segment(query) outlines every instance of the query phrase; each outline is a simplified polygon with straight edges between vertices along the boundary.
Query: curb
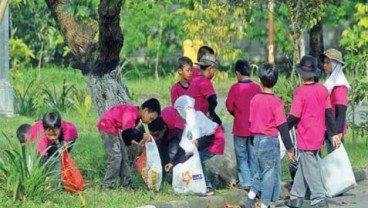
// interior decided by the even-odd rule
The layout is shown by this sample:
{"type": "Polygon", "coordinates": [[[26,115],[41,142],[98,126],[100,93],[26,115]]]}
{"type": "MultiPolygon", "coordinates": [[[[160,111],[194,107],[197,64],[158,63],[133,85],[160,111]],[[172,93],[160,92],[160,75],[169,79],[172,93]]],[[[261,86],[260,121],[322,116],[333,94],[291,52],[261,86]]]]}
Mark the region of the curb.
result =
{"type": "Polygon", "coordinates": [[[361,181],[366,180],[368,179],[368,169],[360,169],[358,170],[354,170],[354,174],[356,181],[357,182],[361,181]]]}
{"type": "MultiPolygon", "coordinates": [[[[205,197],[200,197],[183,200],[178,200],[161,203],[154,204],[150,205],[139,206],[138,208],[202,208],[206,207],[211,208],[223,208],[227,205],[237,205],[241,199],[244,195],[245,197],[246,191],[239,189],[235,189],[228,192],[221,194],[213,196],[205,197]]],[[[354,170],[354,175],[357,183],[358,182],[368,179],[368,169],[360,169],[358,170],[354,170]]],[[[287,191],[283,187],[282,192],[287,191]]]]}

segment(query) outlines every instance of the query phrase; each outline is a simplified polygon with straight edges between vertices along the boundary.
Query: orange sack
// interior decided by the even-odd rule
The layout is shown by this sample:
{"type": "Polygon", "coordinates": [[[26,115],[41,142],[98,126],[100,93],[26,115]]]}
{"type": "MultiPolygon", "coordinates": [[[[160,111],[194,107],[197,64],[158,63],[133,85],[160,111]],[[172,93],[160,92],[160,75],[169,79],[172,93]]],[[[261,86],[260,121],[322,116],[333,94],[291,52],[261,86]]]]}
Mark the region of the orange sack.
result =
{"type": "Polygon", "coordinates": [[[62,182],[63,186],[68,192],[72,194],[79,191],[82,191],[84,186],[84,182],[83,177],[72,159],[69,154],[68,151],[64,150],[61,155],[61,170],[62,182]]]}

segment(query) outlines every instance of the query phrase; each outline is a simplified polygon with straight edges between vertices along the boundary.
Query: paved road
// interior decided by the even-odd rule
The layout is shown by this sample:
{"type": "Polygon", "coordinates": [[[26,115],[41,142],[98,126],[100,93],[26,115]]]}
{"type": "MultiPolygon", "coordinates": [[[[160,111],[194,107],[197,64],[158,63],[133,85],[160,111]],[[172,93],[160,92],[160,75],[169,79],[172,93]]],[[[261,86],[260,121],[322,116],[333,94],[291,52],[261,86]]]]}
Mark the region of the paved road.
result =
{"type": "MultiPolygon", "coordinates": [[[[341,208],[339,207],[348,208],[368,208],[368,180],[365,180],[358,182],[358,184],[355,188],[344,194],[344,195],[340,197],[330,198],[328,199],[329,207],[332,208],[341,208]]],[[[306,208],[311,207],[309,201],[304,201],[303,208],[306,208]]],[[[276,203],[276,207],[285,207],[281,202],[277,204],[276,203]]]]}

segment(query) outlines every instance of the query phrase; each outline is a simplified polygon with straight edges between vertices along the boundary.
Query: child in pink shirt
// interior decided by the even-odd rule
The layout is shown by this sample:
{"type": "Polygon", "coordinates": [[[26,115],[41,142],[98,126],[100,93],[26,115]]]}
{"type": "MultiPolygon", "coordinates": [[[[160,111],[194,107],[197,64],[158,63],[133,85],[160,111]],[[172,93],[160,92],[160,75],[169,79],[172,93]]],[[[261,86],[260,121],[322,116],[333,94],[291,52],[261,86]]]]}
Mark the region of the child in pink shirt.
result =
{"type": "Polygon", "coordinates": [[[254,157],[252,151],[253,136],[249,130],[249,111],[251,99],[257,94],[261,92],[260,86],[250,80],[251,70],[250,66],[246,60],[238,60],[235,64],[235,71],[238,82],[232,85],[229,91],[226,102],[226,106],[229,113],[234,116],[233,127],[232,132],[234,136],[234,148],[237,162],[238,176],[238,187],[249,191],[251,185],[251,181],[253,177],[253,171],[254,157]]]}
{"type": "MultiPolygon", "coordinates": [[[[150,133],[155,140],[160,154],[161,162],[163,167],[173,159],[178,149],[182,131],[183,131],[184,127],[177,127],[177,120],[180,119],[177,112],[173,106],[165,107],[161,112],[161,116],[160,116],[147,125],[150,133]]],[[[171,183],[172,177],[171,173],[167,173],[164,171],[163,173],[166,179],[171,183]]]]}
{"type": "Polygon", "coordinates": [[[131,176],[127,159],[127,154],[125,145],[129,147],[132,143],[137,144],[145,141],[149,141],[151,136],[138,130],[137,128],[140,122],[149,123],[160,115],[160,104],[158,100],[154,98],[151,98],[144,102],[140,107],[126,104],[114,106],[107,110],[101,117],[96,126],[99,130],[104,144],[104,148],[107,155],[107,168],[104,180],[103,188],[109,190],[114,189],[114,181],[119,178],[123,188],[132,189],[131,176]],[[122,139],[118,136],[121,130],[122,139]]]}
{"type": "MultiPolygon", "coordinates": [[[[346,114],[348,102],[348,92],[351,88],[349,83],[344,74],[343,69],[344,62],[343,61],[341,52],[332,48],[327,50],[322,54],[320,56],[321,61],[324,63],[324,68],[327,75],[327,78],[324,84],[327,89],[330,96],[332,112],[335,118],[336,126],[337,130],[341,137],[347,133],[347,129],[346,114]]],[[[328,138],[326,133],[325,136],[325,142],[327,147],[328,153],[331,153],[334,149],[333,145],[328,138]]]]}
{"type": "MultiPolygon", "coordinates": [[[[76,127],[71,123],[61,119],[60,113],[56,112],[49,112],[44,115],[42,120],[34,124],[27,132],[30,137],[31,142],[37,142],[37,150],[39,154],[44,156],[42,161],[50,160],[55,161],[48,163],[54,166],[51,173],[51,177],[57,179],[50,185],[53,187],[57,186],[57,181],[61,180],[61,161],[59,157],[59,153],[61,152],[61,147],[63,146],[67,147],[67,151],[70,152],[76,139],[77,139],[78,135],[76,127]]],[[[24,141],[25,143],[28,141],[24,141]]]]}
{"type": "Polygon", "coordinates": [[[279,200],[281,189],[281,176],[280,153],[280,144],[278,138],[278,133],[279,131],[288,153],[288,158],[289,160],[293,158],[293,146],[289,134],[288,127],[284,110],[284,106],[283,102],[280,98],[273,94],[273,87],[276,83],[278,78],[278,71],[273,64],[264,64],[259,71],[259,76],[262,88],[262,92],[254,96],[250,103],[250,112],[249,119],[250,125],[249,129],[252,134],[254,134],[254,150],[255,162],[254,169],[255,171],[250,191],[246,197],[245,204],[247,208],[255,207],[255,196],[260,193],[261,205],[262,208],[270,206],[271,201],[275,201],[279,200]]]}
{"type": "Polygon", "coordinates": [[[180,80],[172,86],[170,94],[171,94],[171,104],[174,105],[176,99],[182,95],[186,94],[187,89],[188,89],[190,84],[189,81],[191,79],[192,75],[192,70],[193,64],[190,58],[183,56],[178,59],[178,67],[177,71],[180,77],[180,80]]]}
{"type": "Polygon", "coordinates": [[[219,63],[215,56],[211,54],[205,54],[197,64],[201,67],[201,73],[196,77],[192,81],[191,85],[186,94],[195,99],[195,109],[201,111],[212,120],[220,125],[221,125],[222,121],[215,112],[215,109],[217,105],[217,98],[216,93],[211,81],[215,74],[219,65],[219,63]]]}
{"type": "Polygon", "coordinates": [[[37,122],[28,130],[27,134],[30,135],[31,143],[37,141],[37,149],[38,153],[43,155],[47,157],[51,157],[56,152],[57,148],[55,143],[57,140],[61,144],[68,146],[68,151],[72,150],[72,145],[73,145],[78,136],[77,130],[75,126],[71,123],[67,121],[61,119],[61,117],[58,112],[50,112],[45,114],[42,120],[37,122]]]}
{"type": "Polygon", "coordinates": [[[334,146],[339,146],[340,140],[337,134],[334,120],[332,115],[330,101],[327,89],[322,84],[315,82],[315,78],[320,76],[320,71],[317,67],[316,61],[314,57],[308,55],[303,57],[300,63],[295,67],[302,80],[302,85],[296,89],[294,95],[288,119],[289,128],[297,124],[297,146],[300,156],[297,171],[295,175],[293,185],[290,193],[291,195],[290,200],[285,202],[285,205],[292,207],[302,207],[304,197],[308,187],[311,193],[311,205],[314,207],[329,207],[326,200],[325,191],[322,182],[318,160],[320,159],[319,152],[323,146],[325,128],[333,140],[334,146]]]}
{"type": "Polygon", "coordinates": [[[167,172],[170,171],[173,166],[182,161],[183,156],[187,155],[191,155],[193,152],[193,143],[198,149],[200,158],[202,165],[203,172],[207,187],[206,196],[209,196],[214,194],[211,181],[207,175],[205,166],[204,162],[210,159],[216,155],[221,155],[224,153],[225,143],[225,138],[223,130],[218,124],[212,121],[201,112],[194,109],[194,99],[186,95],[182,95],[184,96],[179,97],[175,103],[175,107],[181,119],[185,120],[185,125],[179,145],[180,147],[174,157],[169,163],[165,165],[165,169],[167,172]]]}

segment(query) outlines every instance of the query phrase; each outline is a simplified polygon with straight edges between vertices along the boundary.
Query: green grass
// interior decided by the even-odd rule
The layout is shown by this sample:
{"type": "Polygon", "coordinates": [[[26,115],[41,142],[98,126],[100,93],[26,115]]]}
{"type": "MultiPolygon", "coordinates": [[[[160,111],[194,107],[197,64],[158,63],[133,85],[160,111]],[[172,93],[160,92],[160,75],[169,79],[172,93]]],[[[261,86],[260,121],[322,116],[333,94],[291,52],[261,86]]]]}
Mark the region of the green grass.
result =
{"type": "MultiPolygon", "coordinates": [[[[79,137],[75,144],[71,155],[82,172],[88,185],[83,195],[87,202],[87,207],[134,207],[149,204],[197,196],[185,196],[172,194],[171,187],[167,184],[163,184],[160,192],[156,193],[149,191],[143,183],[143,180],[133,171],[134,178],[133,183],[140,188],[135,191],[110,191],[112,192],[101,191],[99,187],[101,185],[105,172],[106,165],[105,163],[106,159],[101,139],[95,125],[99,119],[97,113],[93,108],[90,114],[86,128],[83,128],[83,123],[76,112],[71,108],[61,113],[64,119],[72,122],[76,125],[79,132],[79,137]]],[[[125,80],[133,98],[133,103],[140,105],[138,98],[145,98],[153,95],[159,97],[163,107],[168,106],[170,102],[169,90],[172,84],[176,81],[174,76],[161,78],[159,81],[152,78],[148,78],[144,80],[125,80]]],[[[0,186],[0,196],[1,200],[0,207],[78,207],[80,202],[77,195],[70,195],[63,191],[57,192],[46,201],[36,200],[28,200],[24,202],[12,202],[11,198],[7,197],[0,186]]],[[[43,69],[41,79],[48,84],[54,83],[56,87],[61,87],[64,79],[81,90],[87,88],[82,75],[79,71],[71,69],[59,69],[54,67],[43,69]]],[[[352,145],[349,133],[346,138],[346,148],[350,157],[354,169],[363,168],[368,168],[368,149],[364,142],[359,140],[356,145],[352,145]]],[[[30,117],[18,116],[14,118],[0,117],[0,124],[1,130],[14,142],[18,142],[15,133],[17,127],[23,123],[33,123],[34,119],[30,117]]],[[[217,91],[225,96],[231,84],[235,83],[235,79],[232,74],[228,79],[219,81],[214,84],[217,91]]],[[[30,80],[37,77],[38,75],[36,70],[25,69],[20,72],[20,80],[30,80]]],[[[289,174],[287,169],[285,160],[283,160],[283,179],[289,179],[289,174]]],[[[232,122],[232,117],[226,112],[220,112],[223,119],[228,122],[232,122]]],[[[7,147],[3,137],[0,135],[0,151],[2,151],[7,147]]],[[[229,190],[215,190],[221,193],[229,190]]]]}

